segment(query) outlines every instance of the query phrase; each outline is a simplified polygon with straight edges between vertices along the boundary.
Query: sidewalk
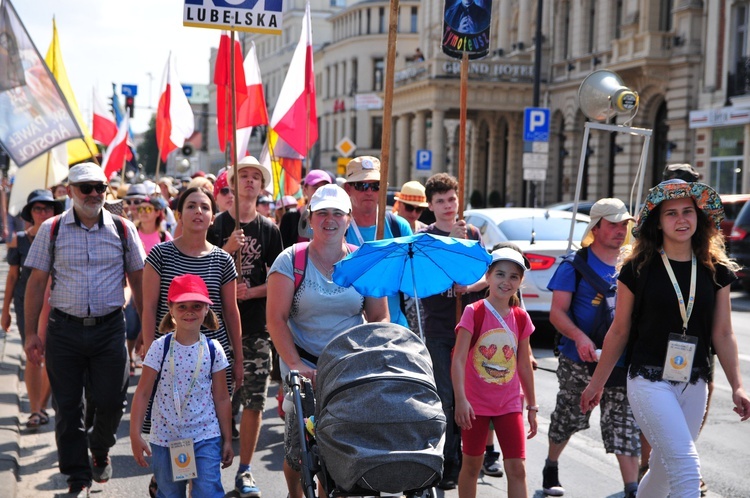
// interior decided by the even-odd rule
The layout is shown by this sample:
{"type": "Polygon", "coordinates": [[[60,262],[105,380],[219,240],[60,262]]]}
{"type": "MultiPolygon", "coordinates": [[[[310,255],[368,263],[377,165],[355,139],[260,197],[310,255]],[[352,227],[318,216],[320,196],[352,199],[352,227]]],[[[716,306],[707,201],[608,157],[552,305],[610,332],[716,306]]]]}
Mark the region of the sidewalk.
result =
{"type": "MultiPolygon", "coordinates": [[[[15,316],[9,333],[0,331],[0,488],[2,496],[15,497],[17,492],[17,484],[20,462],[20,402],[18,385],[20,380],[22,349],[21,340],[15,324],[15,316]]],[[[0,247],[0,298],[4,295],[8,266],[5,261],[6,247],[3,243],[0,247]]]]}

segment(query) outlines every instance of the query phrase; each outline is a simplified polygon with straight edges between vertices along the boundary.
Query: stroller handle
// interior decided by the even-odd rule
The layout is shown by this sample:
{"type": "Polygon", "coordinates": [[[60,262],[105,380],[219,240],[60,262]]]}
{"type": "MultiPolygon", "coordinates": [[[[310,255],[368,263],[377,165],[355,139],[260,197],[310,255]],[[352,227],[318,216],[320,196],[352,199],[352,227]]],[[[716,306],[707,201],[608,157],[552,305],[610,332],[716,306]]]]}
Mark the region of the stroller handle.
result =
{"type": "MultiPolygon", "coordinates": [[[[301,448],[307,447],[305,424],[301,398],[301,385],[300,374],[298,370],[291,370],[287,377],[287,383],[292,390],[294,405],[296,422],[298,427],[298,432],[300,439],[301,448]]],[[[315,484],[312,471],[313,464],[312,457],[308,451],[301,451],[301,469],[303,490],[306,498],[315,498],[315,484]]]]}

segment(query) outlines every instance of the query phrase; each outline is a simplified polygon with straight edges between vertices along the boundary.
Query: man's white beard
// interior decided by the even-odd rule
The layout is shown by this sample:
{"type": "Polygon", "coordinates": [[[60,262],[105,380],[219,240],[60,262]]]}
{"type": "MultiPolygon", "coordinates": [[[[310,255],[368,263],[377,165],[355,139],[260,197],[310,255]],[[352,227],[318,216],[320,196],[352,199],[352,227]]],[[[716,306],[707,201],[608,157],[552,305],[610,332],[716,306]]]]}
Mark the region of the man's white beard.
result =
{"type": "Polygon", "coordinates": [[[98,217],[104,204],[104,200],[96,204],[91,203],[87,203],[78,199],[74,197],[73,199],[74,207],[84,216],[90,218],[98,217]]]}

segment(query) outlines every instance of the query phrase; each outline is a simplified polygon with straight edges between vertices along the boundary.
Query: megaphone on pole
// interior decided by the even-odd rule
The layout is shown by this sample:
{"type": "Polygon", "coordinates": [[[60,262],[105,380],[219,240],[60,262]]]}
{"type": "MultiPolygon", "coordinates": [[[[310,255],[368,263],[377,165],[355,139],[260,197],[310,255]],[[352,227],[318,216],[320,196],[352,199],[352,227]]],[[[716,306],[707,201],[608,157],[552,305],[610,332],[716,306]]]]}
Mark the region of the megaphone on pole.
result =
{"type": "Polygon", "coordinates": [[[578,91],[578,98],[579,106],[584,115],[593,121],[604,122],[618,114],[630,113],[634,116],[639,104],[639,97],[637,92],[626,86],[621,78],[616,73],[606,70],[597,70],[588,75],[581,84],[578,91]]]}

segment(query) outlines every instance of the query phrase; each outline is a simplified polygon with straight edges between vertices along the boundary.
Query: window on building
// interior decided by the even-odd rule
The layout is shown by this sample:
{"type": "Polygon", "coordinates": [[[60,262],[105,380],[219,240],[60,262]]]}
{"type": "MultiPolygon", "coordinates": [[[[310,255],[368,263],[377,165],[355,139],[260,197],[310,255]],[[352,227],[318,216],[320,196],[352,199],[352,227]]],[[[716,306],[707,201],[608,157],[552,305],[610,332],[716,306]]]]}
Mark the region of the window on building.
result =
{"type": "Polygon", "coordinates": [[[366,15],[366,34],[370,34],[371,32],[371,10],[367,8],[366,15]]]}
{"type": "Polygon", "coordinates": [[[673,6],[673,0],[663,0],[660,2],[659,25],[659,30],[668,32],[673,30],[673,18],[672,14],[673,6]]]}
{"type": "Polygon", "coordinates": [[[418,31],[418,8],[416,7],[411,7],[410,26],[410,32],[413,33],[417,33],[418,31]]]}
{"type": "Polygon", "coordinates": [[[562,31],[562,41],[563,49],[562,58],[565,60],[569,58],[571,54],[570,53],[570,3],[566,1],[562,3],[562,24],[563,22],[562,31]]]}
{"type": "Polygon", "coordinates": [[[748,57],[748,20],[750,9],[747,3],[737,4],[733,7],[729,50],[730,60],[728,69],[727,96],[730,97],[747,94],[750,89],[750,57],[748,57]]]}
{"type": "Polygon", "coordinates": [[[623,0],[615,0],[615,15],[614,24],[615,22],[614,28],[615,38],[618,39],[621,37],[621,27],[623,20],[623,0]]]}
{"type": "Polygon", "coordinates": [[[345,7],[346,5],[346,0],[330,0],[330,6],[335,7],[345,7]]]}
{"type": "Polygon", "coordinates": [[[351,77],[350,82],[349,95],[352,96],[356,95],[358,88],[358,60],[354,58],[351,62],[351,77]]]}
{"type": "Polygon", "coordinates": [[[385,67],[383,58],[379,58],[373,60],[373,86],[372,84],[373,91],[383,91],[384,73],[385,67]]]}
{"type": "Polygon", "coordinates": [[[744,147],[744,129],[740,126],[714,128],[712,132],[711,165],[710,177],[707,182],[721,194],[734,194],[742,192],[743,151],[744,147]]]}
{"type": "Polygon", "coordinates": [[[386,32],[385,25],[385,10],[384,6],[379,8],[378,21],[378,33],[384,33],[386,32]]]}
{"type": "Polygon", "coordinates": [[[382,143],[383,121],[382,116],[373,116],[371,119],[371,132],[372,132],[370,148],[374,149],[378,149],[381,147],[382,143]]]}

